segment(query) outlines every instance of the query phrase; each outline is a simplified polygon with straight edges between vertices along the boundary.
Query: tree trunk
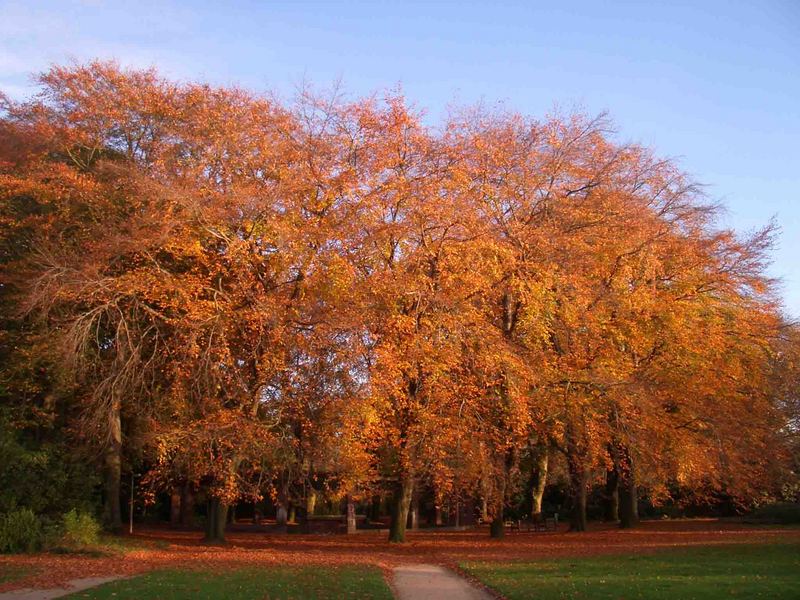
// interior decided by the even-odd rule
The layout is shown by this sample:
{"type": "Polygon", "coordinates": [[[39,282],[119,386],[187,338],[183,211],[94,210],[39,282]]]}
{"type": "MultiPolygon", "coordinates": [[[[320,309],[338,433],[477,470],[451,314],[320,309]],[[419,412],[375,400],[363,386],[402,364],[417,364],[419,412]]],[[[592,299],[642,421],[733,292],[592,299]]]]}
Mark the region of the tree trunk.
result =
{"type": "Polygon", "coordinates": [[[194,525],[194,494],[190,483],[187,482],[183,485],[181,490],[180,515],[180,525],[186,527],[190,527],[194,525]]]}
{"type": "Polygon", "coordinates": [[[408,517],[407,528],[413,530],[419,530],[419,501],[418,496],[415,492],[412,496],[409,513],[408,517]]]}
{"type": "Polygon", "coordinates": [[[404,473],[401,477],[396,489],[392,505],[392,518],[389,536],[389,541],[393,543],[401,543],[405,542],[406,525],[413,492],[414,484],[413,475],[404,473]]]}
{"type": "MultiPolygon", "coordinates": [[[[505,532],[504,515],[504,508],[507,501],[507,496],[513,481],[513,474],[518,463],[518,453],[516,447],[512,445],[506,452],[504,457],[502,473],[497,491],[497,506],[495,507],[494,516],[490,528],[490,537],[495,538],[502,538],[505,532]]],[[[507,398],[507,392],[503,391],[503,395],[507,398]]]]}
{"type": "Polygon", "coordinates": [[[180,487],[174,486],[172,489],[170,497],[170,525],[175,528],[181,524],[181,519],[182,509],[181,504],[182,496],[180,487]]]}
{"type": "Polygon", "coordinates": [[[629,452],[627,448],[622,448],[620,455],[621,460],[618,468],[619,472],[619,504],[620,528],[631,528],[636,526],[639,521],[638,508],[638,497],[634,465],[629,452]]]}
{"type": "Polygon", "coordinates": [[[309,488],[306,498],[306,516],[313,516],[315,510],[317,499],[317,493],[315,489],[309,488]]]}
{"type": "Polygon", "coordinates": [[[381,516],[381,496],[375,495],[372,499],[371,506],[371,510],[370,519],[373,521],[378,521],[381,516]]]}
{"type": "Polygon", "coordinates": [[[280,527],[286,527],[288,520],[288,513],[286,507],[283,503],[279,503],[277,507],[276,512],[276,524],[280,527]]]}
{"type": "Polygon", "coordinates": [[[290,502],[289,506],[288,517],[288,522],[291,523],[296,523],[296,508],[294,504],[290,502]]]}
{"type": "Polygon", "coordinates": [[[604,521],[609,522],[616,522],[619,518],[619,480],[618,471],[615,465],[606,471],[606,482],[604,492],[604,521]]]}
{"type": "Polygon", "coordinates": [[[355,534],[357,527],[355,504],[350,496],[347,497],[346,512],[346,534],[355,534]]]}
{"type": "MultiPolygon", "coordinates": [[[[496,502],[490,526],[490,538],[499,539],[503,538],[505,533],[504,518],[504,511],[507,480],[508,476],[506,471],[503,475],[499,488],[497,492],[498,497],[495,502],[496,502]]],[[[505,464],[507,465],[507,460],[505,464]]]]}
{"type": "Polygon", "coordinates": [[[227,520],[228,506],[215,498],[209,501],[205,536],[204,541],[208,543],[225,543],[225,532],[227,520]]]}
{"type": "Polygon", "coordinates": [[[109,442],[105,452],[104,460],[105,464],[105,495],[104,520],[111,531],[119,533],[122,529],[121,502],[120,497],[121,489],[122,443],[121,410],[121,404],[119,400],[113,400],[109,417],[109,442]]]}
{"type": "Polygon", "coordinates": [[[587,494],[588,472],[578,457],[568,457],[568,463],[570,479],[571,502],[570,531],[581,532],[586,531],[587,525],[586,509],[587,503],[587,494]]]}
{"type": "Polygon", "coordinates": [[[542,502],[547,480],[549,461],[549,450],[545,446],[542,451],[538,454],[534,476],[534,480],[532,488],[532,515],[542,514],[542,502]]]}
{"type": "Polygon", "coordinates": [[[278,527],[286,527],[288,519],[288,491],[284,486],[279,491],[276,506],[276,523],[278,527]]]}
{"type": "Polygon", "coordinates": [[[505,533],[504,514],[504,501],[499,501],[490,525],[490,537],[494,539],[502,539],[505,533]]]}

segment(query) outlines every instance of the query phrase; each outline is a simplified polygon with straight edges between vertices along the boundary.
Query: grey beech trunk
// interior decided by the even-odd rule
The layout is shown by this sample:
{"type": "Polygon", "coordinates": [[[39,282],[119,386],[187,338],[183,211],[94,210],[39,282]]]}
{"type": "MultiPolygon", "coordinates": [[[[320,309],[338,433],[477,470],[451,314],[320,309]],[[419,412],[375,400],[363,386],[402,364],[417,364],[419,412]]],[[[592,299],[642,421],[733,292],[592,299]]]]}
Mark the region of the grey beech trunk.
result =
{"type": "Polygon", "coordinates": [[[392,501],[392,518],[389,535],[389,541],[393,543],[401,543],[405,541],[406,526],[414,487],[414,479],[412,474],[404,473],[400,478],[396,488],[394,497],[392,501]]]}
{"type": "Polygon", "coordinates": [[[494,539],[502,539],[505,533],[504,516],[504,502],[501,501],[496,508],[494,516],[490,524],[490,537],[494,539]]]}
{"type": "Polygon", "coordinates": [[[581,532],[586,531],[587,525],[586,509],[587,505],[587,495],[588,473],[581,460],[576,457],[568,457],[568,461],[570,484],[571,500],[570,531],[581,532]]]}
{"type": "Polygon", "coordinates": [[[619,506],[620,528],[631,528],[636,526],[639,521],[638,508],[638,496],[634,464],[627,447],[622,447],[620,454],[620,464],[618,468],[619,474],[619,506]]]}
{"type": "Polygon", "coordinates": [[[348,495],[346,503],[346,530],[347,534],[355,534],[357,529],[357,522],[356,517],[355,504],[352,498],[348,495]]]}
{"type": "Polygon", "coordinates": [[[616,522],[619,518],[619,479],[618,472],[615,465],[606,471],[606,480],[603,499],[604,503],[604,521],[609,522],[616,522]]]}
{"type": "Polygon", "coordinates": [[[317,497],[317,491],[313,488],[309,488],[307,493],[306,500],[306,516],[313,516],[316,507],[317,497]]]}
{"type": "Polygon", "coordinates": [[[225,532],[227,521],[228,506],[218,499],[214,498],[209,501],[205,535],[204,541],[208,543],[225,543],[225,532]]]}
{"type": "Polygon", "coordinates": [[[186,527],[190,527],[194,525],[194,507],[195,505],[194,494],[191,483],[188,482],[183,485],[181,490],[180,513],[180,525],[186,527]]]}
{"type": "Polygon", "coordinates": [[[122,530],[121,504],[120,495],[121,490],[122,444],[121,405],[119,398],[112,401],[109,416],[109,440],[104,453],[105,491],[104,520],[111,531],[118,532],[122,530]]]}
{"type": "Polygon", "coordinates": [[[409,512],[407,526],[408,529],[415,530],[419,529],[419,499],[416,491],[412,496],[409,512]]]}
{"type": "Polygon", "coordinates": [[[547,482],[549,459],[549,449],[545,445],[538,453],[533,477],[532,494],[532,515],[542,514],[542,501],[547,482]]]}
{"type": "Polygon", "coordinates": [[[370,519],[373,521],[379,521],[381,514],[381,506],[382,502],[381,500],[381,496],[377,495],[372,497],[370,512],[370,519]]]}
{"type": "Polygon", "coordinates": [[[181,515],[182,511],[181,504],[182,497],[181,488],[177,486],[173,486],[170,497],[170,525],[173,527],[179,526],[181,522],[181,515]]]}

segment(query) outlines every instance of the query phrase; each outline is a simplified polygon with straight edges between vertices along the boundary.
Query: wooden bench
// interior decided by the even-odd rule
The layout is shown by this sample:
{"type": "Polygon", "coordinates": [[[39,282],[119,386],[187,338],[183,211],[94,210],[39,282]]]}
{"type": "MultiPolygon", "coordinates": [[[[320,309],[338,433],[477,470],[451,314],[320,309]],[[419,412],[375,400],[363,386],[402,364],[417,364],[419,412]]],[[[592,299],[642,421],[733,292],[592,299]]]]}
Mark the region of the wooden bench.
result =
{"type": "MultiPolygon", "coordinates": [[[[347,533],[347,515],[331,515],[329,516],[310,516],[306,518],[305,522],[301,524],[301,532],[312,534],[322,534],[347,533]]],[[[366,515],[356,515],[355,517],[358,527],[361,528],[366,521],[366,515]]]]}
{"type": "Polygon", "coordinates": [[[513,528],[519,531],[535,532],[546,531],[557,531],[558,527],[558,513],[554,513],[552,517],[547,517],[540,513],[532,516],[532,518],[525,520],[518,520],[513,528]]]}

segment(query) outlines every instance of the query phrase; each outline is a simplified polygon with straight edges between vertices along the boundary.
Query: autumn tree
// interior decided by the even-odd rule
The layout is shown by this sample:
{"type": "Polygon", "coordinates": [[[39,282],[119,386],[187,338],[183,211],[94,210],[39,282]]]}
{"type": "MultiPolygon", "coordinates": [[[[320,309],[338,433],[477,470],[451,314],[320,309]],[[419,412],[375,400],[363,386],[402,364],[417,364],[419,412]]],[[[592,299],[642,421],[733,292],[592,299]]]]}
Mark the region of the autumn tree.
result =
{"type": "Polygon", "coordinates": [[[10,354],[16,380],[37,390],[30,405],[37,410],[56,389],[75,430],[102,459],[108,524],[121,526],[120,477],[126,460],[146,463],[154,490],[185,484],[205,491],[209,499],[206,539],[223,542],[229,505],[270,495],[284,521],[289,503],[312,507],[318,492],[352,499],[389,490],[393,495],[390,540],[402,542],[414,490],[432,489],[437,501],[480,495],[496,537],[503,533],[506,507],[525,479],[521,465],[533,470],[532,510],[540,511],[549,464],[559,452],[568,472],[574,530],[585,530],[588,490],[603,483],[610,517],[633,527],[640,491],[658,502],[677,487],[710,497],[723,491],[743,502],[775,481],[796,429],[792,416],[793,346],[766,268],[774,231],[771,226],[746,238],[717,227],[717,209],[675,165],[636,145],[619,143],[605,118],[555,114],[543,120],[480,110],[455,111],[440,129],[429,128],[399,94],[351,102],[303,90],[291,104],[239,89],[166,81],[156,73],[99,62],[52,69],[40,77],[40,94],[25,102],[4,101],[0,130],[0,239],[4,336],[25,341],[29,350],[10,354]]]}

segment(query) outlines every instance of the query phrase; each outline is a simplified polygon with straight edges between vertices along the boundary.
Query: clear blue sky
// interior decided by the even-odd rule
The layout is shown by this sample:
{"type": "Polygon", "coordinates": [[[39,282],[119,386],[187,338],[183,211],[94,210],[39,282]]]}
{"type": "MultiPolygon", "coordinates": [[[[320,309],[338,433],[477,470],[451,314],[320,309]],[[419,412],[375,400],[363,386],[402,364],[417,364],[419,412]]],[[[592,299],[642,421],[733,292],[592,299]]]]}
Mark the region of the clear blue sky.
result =
{"type": "Polygon", "coordinates": [[[708,186],[708,193],[729,207],[724,223],[744,232],[762,226],[774,215],[783,229],[771,273],[782,280],[787,312],[800,318],[800,0],[617,2],[378,2],[166,2],[42,1],[12,2],[0,0],[0,89],[17,98],[30,92],[28,74],[69,59],[114,58],[128,66],[156,66],[169,77],[238,84],[257,90],[275,90],[288,97],[303,79],[325,88],[340,78],[349,94],[357,96],[401,85],[408,98],[427,113],[433,124],[451,103],[498,102],[527,114],[542,115],[555,106],[610,112],[623,140],[645,143],[661,154],[678,159],[682,167],[708,186]]]}

